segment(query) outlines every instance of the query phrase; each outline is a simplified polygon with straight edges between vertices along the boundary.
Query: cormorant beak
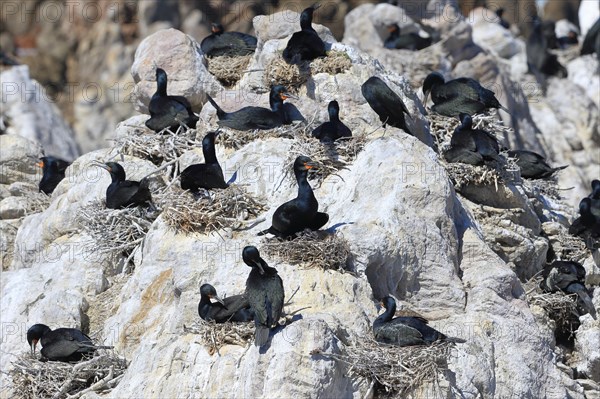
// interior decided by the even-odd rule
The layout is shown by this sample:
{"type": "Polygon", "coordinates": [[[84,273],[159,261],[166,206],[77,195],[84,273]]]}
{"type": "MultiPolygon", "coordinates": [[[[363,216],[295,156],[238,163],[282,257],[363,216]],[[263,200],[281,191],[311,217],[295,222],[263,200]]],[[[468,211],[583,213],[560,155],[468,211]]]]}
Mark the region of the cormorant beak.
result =
{"type": "Polygon", "coordinates": [[[285,100],[289,98],[293,99],[298,100],[298,97],[288,92],[284,92],[280,94],[280,98],[283,100],[285,100]]]}
{"type": "Polygon", "coordinates": [[[35,352],[38,341],[38,339],[34,339],[32,340],[31,349],[31,354],[34,355],[35,355],[35,352]]]}
{"type": "Polygon", "coordinates": [[[313,163],[309,162],[305,162],[304,165],[304,167],[308,170],[312,169],[317,167],[317,165],[313,163]]]}
{"type": "Polygon", "coordinates": [[[37,166],[41,168],[45,167],[44,166],[44,162],[43,161],[39,161],[41,162],[36,163],[37,166]]]}
{"type": "Polygon", "coordinates": [[[388,27],[388,31],[391,33],[397,31],[398,29],[399,28],[395,25],[391,25],[393,26],[388,27]]]}
{"type": "Polygon", "coordinates": [[[315,3],[312,5],[313,11],[315,11],[321,7],[321,4],[319,3],[315,3]]]}
{"type": "Polygon", "coordinates": [[[216,301],[220,303],[224,306],[225,306],[225,304],[223,300],[219,297],[216,295],[211,295],[208,297],[216,300],[216,301]]]}
{"type": "Polygon", "coordinates": [[[264,275],[264,268],[262,267],[262,263],[259,261],[254,261],[254,262],[258,269],[261,275],[264,275]]]}
{"type": "Polygon", "coordinates": [[[431,92],[427,91],[425,94],[425,97],[423,103],[423,105],[425,108],[428,100],[429,94],[431,92]]]}

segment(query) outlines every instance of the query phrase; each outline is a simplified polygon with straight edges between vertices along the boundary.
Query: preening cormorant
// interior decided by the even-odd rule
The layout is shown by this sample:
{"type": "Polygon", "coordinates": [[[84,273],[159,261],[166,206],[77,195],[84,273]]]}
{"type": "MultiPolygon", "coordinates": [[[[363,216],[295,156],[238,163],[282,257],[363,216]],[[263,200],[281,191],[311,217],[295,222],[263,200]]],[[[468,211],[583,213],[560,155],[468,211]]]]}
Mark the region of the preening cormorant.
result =
{"type": "Polygon", "coordinates": [[[404,114],[410,115],[404,103],[400,97],[386,85],[384,81],[377,77],[370,77],[361,87],[361,91],[363,96],[367,101],[372,109],[379,115],[380,120],[384,126],[387,124],[401,129],[412,135],[406,124],[404,114]]]}
{"type": "Polygon", "coordinates": [[[305,229],[317,230],[323,226],[328,222],[329,218],[328,213],[318,212],[319,204],[307,179],[308,170],[316,166],[307,156],[298,156],[294,163],[294,171],[298,186],[298,193],[296,198],[281,205],[277,208],[272,218],[272,224],[270,228],[259,233],[258,235],[263,235],[269,233],[281,238],[289,238],[305,229]]]}
{"type": "Polygon", "coordinates": [[[81,360],[85,356],[91,356],[98,349],[112,348],[104,346],[95,346],[89,337],[77,329],[71,328],[59,328],[53,331],[47,326],[43,324],[35,324],[27,330],[27,340],[33,355],[39,341],[42,347],[41,352],[43,358],[50,360],[68,362],[81,360]]]}
{"type": "Polygon", "coordinates": [[[488,164],[500,160],[499,151],[500,151],[497,139],[490,133],[484,130],[472,128],[472,119],[470,115],[462,113],[460,115],[461,124],[455,130],[451,139],[451,148],[443,155],[449,163],[458,162],[476,165],[488,164]]]}
{"type": "Polygon", "coordinates": [[[390,49],[405,49],[414,51],[415,50],[420,50],[431,45],[432,41],[431,37],[426,38],[422,37],[418,34],[413,32],[405,34],[401,34],[400,28],[396,23],[388,27],[390,34],[388,38],[384,42],[384,47],[390,49]]]}
{"type": "Polygon", "coordinates": [[[333,100],[328,105],[329,121],[322,124],[312,131],[313,136],[323,142],[331,142],[343,137],[351,137],[353,132],[339,119],[339,105],[337,101],[333,100]]]}
{"type": "Polygon", "coordinates": [[[204,284],[200,287],[201,299],[198,305],[198,311],[199,315],[203,320],[210,321],[215,321],[216,323],[233,322],[245,322],[253,320],[253,314],[248,301],[245,295],[235,295],[222,299],[218,296],[215,288],[209,284],[204,284]],[[212,302],[211,299],[213,299],[218,302],[212,302]]]}
{"type": "Polygon", "coordinates": [[[110,173],[112,181],[106,191],[106,207],[112,209],[119,209],[133,206],[149,204],[151,208],[154,208],[149,187],[149,180],[144,178],[141,182],[126,180],[126,175],[122,166],[115,162],[109,162],[104,164],[98,164],[97,166],[101,167],[110,173]]]}
{"type": "Polygon", "coordinates": [[[39,191],[49,195],[53,192],[58,183],[64,179],[66,169],[71,163],[61,159],[50,156],[40,158],[40,162],[38,164],[43,170],[43,176],[39,183],[39,191]]]}
{"type": "Polygon", "coordinates": [[[580,263],[572,261],[554,261],[553,263],[546,266],[543,271],[542,275],[543,279],[540,283],[540,287],[547,292],[551,292],[562,291],[568,294],[576,294],[578,297],[578,302],[581,308],[591,315],[596,320],[596,311],[592,301],[585,285],[585,277],[586,273],[584,268],[580,263]]]}
{"type": "Polygon", "coordinates": [[[543,156],[534,152],[526,150],[511,150],[507,152],[509,156],[516,159],[516,164],[520,167],[522,177],[530,179],[538,179],[551,177],[556,172],[560,170],[565,169],[568,165],[553,168],[548,164],[543,156]]]}
{"type": "Polygon", "coordinates": [[[377,341],[400,346],[427,345],[434,343],[436,341],[445,341],[457,343],[462,343],[467,342],[462,339],[449,337],[427,325],[427,320],[419,317],[394,317],[396,309],[396,302],[392,297],[388,296],[381,299],[381,305],[386,309],[384,313],[377,318],[373,323],[373,332],[377,341]]]}
{"type": "Polygon", "coordinates": [[[179,96],[167,95],[167,74],[162,68],[156,68],[156,73],[157,91],[153,94],[148,107],[151,118],[144,123],[148,128],[156,132],[159,132],[166,128],[177,129],[180,125],[184,125],[190,128],[195,128],[199,118],[193,113],[190,102],[183,96],[179,96]]]}
{"type": "Polygon", "coordinates": [[[254,313],[256,330],[255,331],[255,346],[262,346],[267,343],[270,329],[278,325],[278,321],[282,312],[284,301],[284,290],[283,283],[275,268],[269,266],[260,256],[258,249],[253,246],[246,246],[243,250],[242,255],[243,261],[252,268],[246,282],[246,289],[245,294],[254,313]]]}
{"type": "Polygon", "coordinates": [[[226,112],[220,108],[216,102],[207,94],[208,100],[217,111],[217,115],[219,119],[218,125],[244,131],[256,129],[266,130],[278,127],[284,124],[288,124],[291,122],[285,112],[283,101],[288,98],[295,98],[288,92],[285,87],[280,85],[276,85],[271,88],[269,99],[271,109],[253,106],[246,106],[237,111],[231,112],[226,112]]]}
{"type": "Polygon", "coordinates": [[[243,56],[253,54],[257,45],[257,38],[247,34],[239,32],[225,32],[223,26],[219,23],[212,23],[211,28],[212,34],[203,39],[200,46],[202,51],[207,57],[224,56],[243,56]]]}
{"type": "Polygon", "coordinates": [[[202,142],[202,147],[205,163],[195,164],[191,165],[184,169],[180,176],[181,188],[185,190],[190,190],[193,192],[197,192],[199,188],[207,189],[224,189],[228,187],[225,181],[222,169],[216,157],[215,146],[215,139],[217,135],[215,132],[209,132],[204,138],[202,142]]]}
{"type": "Polygon", "coordinates": [[[482,112],[490,108],[500,108],[508,112],[508,110],[500,104],[492,91],[482,87],[480,83],[471,78],[459,78],[445,82],[444,78],[439,72],[432,72],[425,79],[422,89],[425,96],[423,104],[425,105],[430,94],[434,105],[431,109],[435,112],[447,116],[457,116],[461,113],[465,113],[471,115],[482,112]]]}
{"type": "Polygon", "coordinates": [[[290,64],[298,64],[304,61],[310,61],[322,56],[326,56],[325,47],[324,43],[312,26],[313,12],[321,6],[319,4],[315,4],[303,10],[300,16],[300,22],[301,30],[294,33],[288,42],[286,47],[283,52],[283,59],[290,64]]]}

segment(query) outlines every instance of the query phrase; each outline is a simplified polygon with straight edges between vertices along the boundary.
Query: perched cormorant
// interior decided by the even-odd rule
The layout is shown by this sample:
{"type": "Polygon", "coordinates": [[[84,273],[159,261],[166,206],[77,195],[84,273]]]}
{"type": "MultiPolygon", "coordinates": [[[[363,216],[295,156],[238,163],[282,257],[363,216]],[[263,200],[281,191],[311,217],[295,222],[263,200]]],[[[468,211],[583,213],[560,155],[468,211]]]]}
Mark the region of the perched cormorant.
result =
{"type": "Polygon", "coordinates": [[[457,116],[461,113],[465,113],[471,115],[482,112],[489,108],[500,108],[508,112],[506,108],[502,106],[496,98],[494,92],[481,86],[481,84],[472,78],[459,78],[445,82],[444,78],[439,72],[432,72],[425,79],[422,90],[425,96],[423,104],[425,105],[430,93],[434,105],[431,110],[446,116],[457,116]]]}
{"type": "Polygon", "coordinates": [[[558,46],[553,41],[548,25],[544,26],[539,18],[535,18],[533,22],[533,28],[526,42],[526,49],[527,61],[529,69],[536,77],[539,82],[545,86],[545,79],[543,75],[550,75],[562,77],[567,77],[567,71],[565,67],[559,63],[557,56],[549,52],[549,49],[558,46]]]}
{"type": "Polygon", "coordinates": [[[223,26],[219,23],[212,23],[211,30],[212,30],[212,34],[203,39],[200,46],[202,51],[207,57],[224,56],[243,56],[253,54],[257,45],[257,38],[248,34],[237,32],[224,32],[223,26]]]}
{"type": "Polygon", "coordinates": [[[472,119],[470,115],[462,113],[459,116],[462,124],[456,128],[451,139],[451,147],[444,155],[448,162],[458,162],[476,165],[488,164],[500,160],[499,153],[500,151],[497,139],[490,133],[484,130],[472,128],[472,119]]]}
{"type": "Polygon", "coordinates": [[[218,121],[219,126],[223,126],[238,130],[247,131],[247,130],[260,129],[264,130],[278,127],[284,124],[288,124],[291,122],[285,112],[283,101],[289,97],[293,98],[295,97],[288,93],[284,86],[276,85],[271,88],[269,99],[271,109],[253,106],[246,106],[237,111],[231,112],[226,112],[220,108],[216,102],[207,94],[208,100],[217,111],[218,121]]]}
{"type": "Polygon", "coordinates": [[[547,292],[555,292],[559,290],[569,294],[576,294],[578,297],[578,301],[581,307],[596,320],[596,311],[585,285],[585,270],[583,266],[577,262],[571,261],[555,261],[551,264],[546,266],[542,274],[543,279],[540,283],[541,288],[547,292]]]}
{"type": "Polygon", "coordinates": [[[386,85],[384,81],[377,77],[370,77],[361,87],[361,91],[364,97],[367,101],[372,109],[379,115],[380,120],[384,125],[388,124],[401,129],[412,135],[406,124],[404,114],[410,115],[407,109],[400,97],[386,85]]]}
{"type": "Polygon", "coordinates": [[[42,347],[41,352],[42,356],[48,360],[68,362],[81,360],[85,356],[91,356],[98,349],[111,348],[104,346],[95,346],[89,337],[77,329],[71,328],[59,328],[53,331],[47,326],[43,324],[35,324],[27,330],[27,340],[31,349],[32,354],[34,354],[38,342],[40,342],[42,347]]]}
{"type": "Polygon", "coordinates": [[[148,204],[153,208],[152,200],[147,178],[140,181],[142,182],[126,180],[126,175],[122,166],[115,162],[109,162],[107,163],[98,165],[110,173],[112,181],[106,191],[106,207],[112,209],[119,209],[134,206],[148,204]]]}
{"type": "Polygon", "coordinates": [[[600,17],[594,24],[587,32],[581,47],[580,54],[581,55],[593,54],[595,52],[599,61],[600,61],[600,17]]]}
{"type": "Polygon", "coordinates": [[[504,19],[503,18],[504,10],[505,12],[504,8],[498,8],[495,12],[497,16],[499,19],[498,23],[503,27],[506,29],[510,30],[510,24],[504,19]]]}
{"type": "Polygon", "coordinates": [[[200,287],[201,299],[198,305],[198,311],[199,315],[203,320],[210,321],[214,320],[216,323],[233,322],[243,322],[252,321],[254,316],[249,303],[245,295],[236,295],[222,299],[218,297],[216,290],[211,284],[204,284],[200,287]],[[213,303],[211,299],[218,301],[213,303]]]}
{"type": "Polygon", "coordinates": [[[181,188],[185,190],[190,190],[193,192],[197,192],[199,188],[207,189],[225,189],[229,185],[225,182],[222,169],[216,157],[215,146],[215,139],[217,134],[214,132],[209,132],[204,138],[202,142],[202,147],[205,163],[195,164],[191,165],[184,169],[180,176],[181,188]]]}
{"type": "Polygon", "coordinates": [[[592,193],[588,196],[590,199],[590,208],[591,212],[596,218],[596,219],[600,221],[600,180],[596,179],[591,182],[592,189],[592,193]]]}
{"type": "Polygon", "coordinates": [[[543,156],[534,152],[526,150],[512,150],[507,152],[509,156],[516,159],[516,164],[520,167],[522,177],[532,179],[538,179],[551,177],[556,172],[569,166],[567,165],[554,168],[550,167],[543,156]]]}
{"type": "Polygon", "coordinates": [[[316,166],[307,156],[298,156],[294,163],[294,171],[298,185],[298,194],[296,198],[283,204],[278,207],[272,217],[272,226],[268,229],[261,232],[258,235],[272,234],[280,238],[289,238],[305,229],[317,230],[323,226],[328,222],[329,218],[328,213],[318,212],[318,202],[315,197],[312,189],[307,179],[308,170],[316,166]]]}
{"type": "Polygon", "coordinates": [[[592,198],[586,197],[579,202],[579,210],[580,216],[574,220],[569,229],[569,233],[573,235],[579,236],[585,239],[587,244],[587,238],[596,239],[600,238],[600,219],[594,215],[592,208],[592,198]]]}
{"type": "Polygon", "coordinates": [[[387,296],[381,300],[381,305],[386,309],[384,313],[377,318],[373,323],[373,332],[377,341],[400,346],[425,345],[431,344],[436,341],[445,341],[457,343],[463,343],[467,341],[459,338],[452,338],[447,336],[427,325],[428,322],[424,319],[419,317],[393,317],[396,311],[396,302],[392,297],[387,296]]]}
{"type": "Polygon", "coordinates": [[[351,137],[353,132],[339,119],[339,105],[337,101],[333,100],[328,105],[329,121],[322,124],[312,131],[313,136],[323,142],[331,142],[343,137],[351,137]]]}
{"type": "Polygon", "coordinates": [[[269,266],[260,256],[258,249],[253,246],[247,246],[243,249],[242,256],[244,263],[252,268],[246,282],[246,288],[245,295],[248,300],[253,311],[256,329],[255,332],[255,346],[262,346],[267,343],[269,335],[270,328],[277,326],[283,307],[285,294],[284,293],[283,283],[276,269],[269,266]]]}
{"type": "Polygon", "coordinates": [[[195,128],[199,118],[193,113],[190,102],[183,96],[173,96],[167,95],[167,74],[162,68],[156,68],[156,73],[157,91],[153,94],[148,107],[151,118],[144,123],[148,128],[156,132],[159,132],[166,128],[176,129],[182,124],[190,128],[195,128]]]}
{"type": "Polygon", "coordinates": [[[303,10],[300,17],[300,21],[301,31],[295,32],[292,36],[283,52],[283,57],[286,62],[290,64],[298,64],[304,61],[310,61],[322,56],[326,56],[324,43],[312,26],[313,12],[321,6],[319,4],[315,4],[303,10]]]}
{"type": "Polygon", "coordinates": [[[49,195],[53,192],[58,183],[64,179],[66,169],[70,164],[69,162],[50,156],[40,158],[40,162],[38,164],[43,170],[43,176],[39,183],[39,191],[49,195]]]}
{"type": "Polygon", "coordinates": [[[412,32],[407,34],[401,34],[400,28],[396,23],[388,27],[390,34],[388,38],[384,42],[384,47],[390,49],[405,49],[414,51],[415,50],[420,50],[431,45],[432,41],[431,37],[425,38],[416,33],[412,32]]]}

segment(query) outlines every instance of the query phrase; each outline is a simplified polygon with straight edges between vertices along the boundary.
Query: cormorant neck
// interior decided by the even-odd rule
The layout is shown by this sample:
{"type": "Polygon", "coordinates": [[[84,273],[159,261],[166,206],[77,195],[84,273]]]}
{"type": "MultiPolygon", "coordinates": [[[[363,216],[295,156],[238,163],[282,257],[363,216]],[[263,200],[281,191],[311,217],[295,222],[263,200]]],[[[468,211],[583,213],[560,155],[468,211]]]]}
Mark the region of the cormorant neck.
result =
{"type": "Polygon", "coordinates": [[[334,108],[330,108],[329,111],[329,118],[331,122],[338,122],[340,121],[339,114],[338,110],[334,108]]]}
{"type": "Polygon", "coordinates": [[[124,171],[122,170],[117,170],[119,169],[111,171],[111,177],[112,183],[124,181],[126,180],[126,176],[124,171]]]}
{"type": "Polygon", "coordinates": [[[312,12],[309,12],[305,11],[301,13],[300,20],[301,29],[304,30],[308,30],[315,31],[312,27],[312,12]]]}
{"type": "Polygon", "coordinates": [[[207,164],[213,164],[217,163],[218,165],[218,161],[216,157],[216,153],[215,149],[214,142],[209,142],[205,144],[203,144],[203,153],[206,165],[207,164]]]}
{"type": "Polygon", "coordinates": [[[271,110],[276,113],[283,113],[284,109],[284,105],[283,100],[282,100],[279,98],[274,98],[276,99],[271,98],[270,101],[271,110]]]}
{"type": "Polygon", "coordinates": [[[160,73],[157,77],[157,93],[161,96],[167,96],[167,79],[166,75],[160,73]]]}
{"type": "Polygon", "coordinates": [[[383,322],[389,322],[393,317],[396,311],[396,304],[394,303],[388,303],[385,312],[376,319],[376,321],[383,322]]]}
{"type": "Polygon", "coordinates": [[[310,197],[314,195],[311,187],[307,180],[308,170],[295,170],[296,179],[298,184],[298,198],[303,198],[310,197]]]}

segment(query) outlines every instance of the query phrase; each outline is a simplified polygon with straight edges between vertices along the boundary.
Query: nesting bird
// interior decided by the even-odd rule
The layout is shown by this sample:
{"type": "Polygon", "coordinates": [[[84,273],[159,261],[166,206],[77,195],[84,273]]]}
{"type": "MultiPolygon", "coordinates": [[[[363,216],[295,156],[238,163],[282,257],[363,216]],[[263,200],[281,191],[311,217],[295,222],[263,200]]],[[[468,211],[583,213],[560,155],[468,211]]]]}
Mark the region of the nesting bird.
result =
{"type": "Polygon", "coordinates": [[[526,48],[527,62],[529,70],[535,75],[538,82],[545,86],[545,75],[567,77],[567,71],[565,67],[560,64],[556,55],[551,53],[549,50],[557,47],[557,45],[553,27],[550,28],[542,22],[539,18],[535,18],[533,22],[533,28],[526,42],[526,48]]]}
{"type": "Polygon", "coordinates": [[[545,158],[541,155],[532,151],[524,150],[511,150],[507,152],[509,156],[516,159],[516,164],[520,167],[522,177],[530,179],[537,179],[548,178],[558,171],[566,168],[568,165],[553,168],[547,163],[545,158]]]}
{"type": "Polygon", "coordinates": [[[182,189],[196,192],[201,188],[209,190],[212,189],[225,189],[229,185],[225,182],[222,169],[216,157],[215,144],[215,139],[218,133],[210,132],[203,138],[202,145],[202,149],[204,157],[204,163],[190,165],[181,173],[180,180],[182,189]]]}
{"type": "Polygon", "coordinates": [[[233,322],[245,322],[253,320],[254,314],[245,295],[236,295],[222,299],[218,296],[215,288],[209,284],[204,284],[200,287],[201,299],[198,305],[198,312],[200,317],[206,321],[215,321],[216,323],[233,322]],[[211,302],[212,298],[217,302],[211,302]]]}
{"type": "Polygon", "coordinates": [[[199,119],[194,113],[188,100],[182,96],[167,95],[167,74],[162,68],[156,68],[156,74],[157,90],[153,95],[150,101],[148,108],[151,118],[144,123],[148,128],[156,132],[159,132],[166,128],[177,129],[180,125],[184,125],[190,128],[195,128],[196,124],[199,119]]]}
{"type": "Polygon", "coordinates": [[[154,208],[149,187],[149,180],[144,178],[141,182],[126,180],[126,175],[122,166],[115,162],[108,162],[108,163],[96,165],[110,172],[112,180],[106,191],[106,207],[112,209],[119,209],[131,206],[144,205],[148,204],[152,208],[154,208]]]}
{"type": "Polygon", "coordinates": [[[595,214],[598,214],[598,209],[594,205],[598,204],[593,198],[585,197],[579,202],[579,210],[580,216],[574,220],[569,229],[570,234],[581,237],[585,240],[589,247],[594,247],[589,240],[595,241],[600,238],[600,218],[595,214]]]}
{"type": "Polygon", "coordinates": [[[277,326],[283,307],[285,294],[282,280],[275,268],[269,266],[261,257],[257,248],[253,246],[247,246],[243,249],[242,256],[244,263],[252,268],[246,282],[246,288],[245,295],[254,314],[255,326],[255,346],[264,346],[268,341],[270,329],[277,326]]]}
{"type": "Polygon", "coordinates": [[[443,76],[437,72],[432,72],[425,79],[422,89],[425,96],[423,104],[426,104],[430,94],[434,105],[431,109],[435,112],[447,116],[457,116],[461,113],[465,113],[471,115],[482,112],[491,108],[508,110],[500,104],[492,91],[482,87],[480,83],[471,78],[459,78],[446,82],[443,76]]]}
{"type": "Polygon", "coordinates": [[[243,56],[253,54],[257,46],[257,38],[247,34],[239,32],[225,32],[223,26],[219,23],[212,23],[211,28],[212,34],[203,39],[200,45],[202,51],[207,57],[224,56],[243,56]]]}
{"type": "Polygon", "coordinates": [[[321,6],[319,4],[315,4],[303,10],[300,16],[300,22],[301,30],[294,33],[288,42],[286,47],[283,52],[283,59],[290,64],[299,64],[304,61],[311,61],[316,58],[326,56],[325,47],[324,43],[312,26],[313,12],[321,6]]]}
{"type": "Polygon", "coordinates": [[[384,47],[390,49],[405,49],[414,51],[423,49],[431,45],[432,41],[431,37],[426,38],[422,37],[418,34],[413,32],[405,34],[401,34],[401,29],[396,23],[388,27],[390,34],[384,42],[384,47]]]}
{"type": "Polygon", "coordinates": [[[294,163],[294,171],[298,186],[298,192],[297,197],[279,206],[273,215],[272,220],[272,224],[270,228],[259,233],[258,235],[272,234],[280,238],[290,238],[306,229],[317,230],[323,226],[328,222],[329,218],[328,213],[318,212],[319,204],[307,179],[308,171],[316,166],[311,159],[305,156],[298,156],[294,163]]]}
{"type": "Polygon", "coordinates": [[[586,272],[584,268],[580,263],[572,261],[555,261],[545,267],[542,274],[543,279],[540,283],[540,287],[547,292],[555,292],[559,290],[568,294],[576,294],[578,297],[578,304],[585,312],[590,314],[596,320],[596,311],[591,298],[585,286],[585,276],[586,272]]]}
{"type": "Polygon", "coordinates": [[[322,142],[332,142],[342,137],[351,137],[353,132],[339,119],[339,105],[337,101],[333,100],[328,105],[329,121],[322,124],[313,130],[312,133],[313,137],[317,138],[322,142]]]}
{"type": "Polygon", "coordinates": [[[387,124],[403,130],[412,135],[406,124],[404,114],[409,115],[409,112],[401,98],[386,85],[384,81],[377,77],[370,77],[361,87],[361,91],[363,96],[367,101],[370,106],[378,115],[384,126],[387,124]]]}
{"type": "Polygon", "coordinates": [[[40,161],[37,165],[41,167],[43,171],[43,176],[39,183],[39,191],[49,195],[53,192],[55,188],[65,177],[65,172],[70,163],[61,159],[50,156],[40,158],[40,161]]]}
{"type": "Polygon", "coordinates": [[[451,147],[444,155],[447,161],[452,163],[458,162],[475,165],[491,164],[489,163],[500,161],[499,151],[500,151],[497,139],[490,133],[484,130],[472,128],[472,119],[470,115],[462,113],[459,116],[462,124],[456,128],[451,139],[451,147]]]}
{"type": "Polygon", "coordinates": [[[285,111],[283,102],[288,98],[295,98],[288,92],[285,87],[280,85],[276,85],[271,88],[269,99],[271,109],[253,106],[246,106],[237,111],[231,112],[226,112],[220,108],[216,102],[207,94],[208,99],[217,112],[219,126],[232,128],[232,129],[244,131],[259,129],[263,130],[275,128],[291,122],[287,116],[285,111]]]}
{"type": "Polygon", "coordinates": [[[39,341],[42,347],[41,351],[42,357],[48,360],[67,362],[78,361],[85,356],[91,356],[98,349],[111,348],[104,346],[95,346],[89,337],[77,329],[71,328],[59,328],[53,331],[47,326],[43,324],[35,324],[27,330],[27,340],[33,355],[35,352],[36,347],[39,341]]]}

